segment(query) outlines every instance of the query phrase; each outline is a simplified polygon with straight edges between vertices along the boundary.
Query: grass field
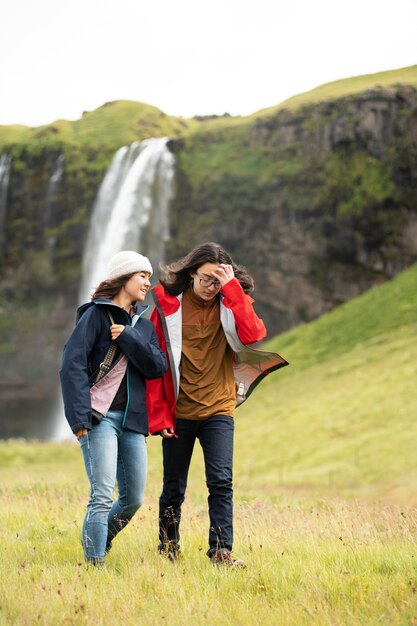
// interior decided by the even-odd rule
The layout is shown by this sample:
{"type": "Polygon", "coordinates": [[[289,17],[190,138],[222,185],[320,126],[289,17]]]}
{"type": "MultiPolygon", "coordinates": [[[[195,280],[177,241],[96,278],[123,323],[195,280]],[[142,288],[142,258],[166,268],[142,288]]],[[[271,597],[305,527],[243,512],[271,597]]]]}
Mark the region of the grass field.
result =
{"type": "Polygon", "coordinates": [[[224,571],[213,568],[206,557],[207,516],[200,454],[196,456],[184,511],[183,538],[184,559],[174,565],[156,555],[157,500],[160,478],[158,442],[153,439],[150,443],[150,477],[145,504],[132,523],[119,537],[107,559],[106,570],[98,571],[84,567],[80,542],[80,529],[87,492],[87,488],[78,448],[69,444],[11,443],[2,445],[2,485],[0,497],[3,514],[0,556],[0,624],[185,624],[189,625],[214,624],[412,624],[417,623],[416,585],[417,533],[415,510],[405,505],[394,505],[383,500],[347,499],[326,485],[325,493],[280,487],[263,490],[258,497],[251,498],[244,487],[258,470],[248,471],[238,458],[236,472],[238,476],[235,512],[237,553],[245,559],[248,568],[241,571],[224,571]]]}
{"type": "Polygon", "coordinates": [[[89,491],[77,444],[12,441],[0,443],[0,501],[2,513],[0,540],[0,624],[89,624],[275,625],[320,625],[417,624],[417,463],[416,459],[417,415],[417,340],[416,303],[417,267],[413,267],[390,283],[368,293],[314,322],[273,339],[269,344],[290,360],[291,366],[268,377],[236,415],[235,498],[235,552],[248,563],[245,571],[226,571],[213,568],[205,555],[208,525],[202,456],[198,448],[193,459],[182,524],[184,559],[173,565],[156,554],[157,504],[161,480],[160,440],[149,439],[149,478],[144,505],[128,528],[119,536],[102,572],[84,567],[79,532],[89,491]]]}

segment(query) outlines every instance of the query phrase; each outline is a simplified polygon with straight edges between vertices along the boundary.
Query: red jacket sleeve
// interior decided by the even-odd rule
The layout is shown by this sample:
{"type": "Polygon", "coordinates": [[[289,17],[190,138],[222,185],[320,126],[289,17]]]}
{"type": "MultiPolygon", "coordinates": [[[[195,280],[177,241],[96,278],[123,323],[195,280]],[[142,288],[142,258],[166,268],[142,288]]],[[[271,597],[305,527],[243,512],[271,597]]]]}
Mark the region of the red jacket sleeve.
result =
{"type": "Polygon", "coordinates": [[[242,343],[246,345],[254,343],[265,338],[267,334],[265,326],[263,322],[256,314],[252,305],[254,301],[249,295],[244,292],[238,279],[234,278],[222,287],[223,303],[226,307],[231,309],[234,315],[235,319],[237,333],[242,343]]]}
{"type": "MultiPolygon", "coordinates": [[[[165,428],[170,428],[175,426],[175,402],[173,382],[170,367],[168,369],[162,378],[155,379],[146,381],[146,397],[149,427],[149,432],[152,434],[156,433],[165,428]]],[[[158,311],[155,307],[150,318],[155,327],[160,347],[165,353],[169,364],[169,358],[161,321],[158,311]]]]}

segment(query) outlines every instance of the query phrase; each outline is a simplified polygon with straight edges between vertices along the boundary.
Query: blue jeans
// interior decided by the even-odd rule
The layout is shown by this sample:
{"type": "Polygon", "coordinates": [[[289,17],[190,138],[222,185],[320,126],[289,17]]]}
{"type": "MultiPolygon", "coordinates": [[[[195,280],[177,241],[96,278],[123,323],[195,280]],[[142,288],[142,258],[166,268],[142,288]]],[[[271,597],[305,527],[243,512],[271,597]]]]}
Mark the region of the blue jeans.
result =
{"type": "Polygon", "coordinates": [[[111,546],[111,541],[127,524],[142,504],[147,472],[147,461],[146,438],[142,434],[122,429],[124,413],[120,411],[109,411],[100,423],[94,426],[80,441],[87,473],[91,486],[90,497],[82,530],[82,541],[86,561],[101,562],[104,558],[105,553],[111,546]],[[113,503],[113,495],[116,479],[118,486],[118,499],[113,503]]]}
{"type": "Polygon", "coordinates": [[[160,547],[167,542],[178,543],[180,538],[179,528],[181,516],[181,506],[185,498],[188,473],[195,441],[197,437],[202,447],[205,464],[206,483],[208,488],[208,503],[210,523],[209,536],[209,556],[218,549],[225,548],[232,550],[233,538],[233,454],[234,420],[230,416],[216,415],[206,420],[177,419],[176,426],[177,439],[162,439],[164,469],[163,488],[159,503],[159,533],[160,547]]]}

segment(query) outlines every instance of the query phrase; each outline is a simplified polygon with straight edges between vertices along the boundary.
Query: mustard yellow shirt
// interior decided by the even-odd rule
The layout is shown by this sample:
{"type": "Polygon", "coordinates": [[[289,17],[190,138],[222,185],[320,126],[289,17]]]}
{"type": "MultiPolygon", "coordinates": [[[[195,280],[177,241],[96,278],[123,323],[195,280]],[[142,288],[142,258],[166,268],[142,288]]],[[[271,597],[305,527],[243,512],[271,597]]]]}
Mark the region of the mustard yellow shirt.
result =
{"type": "Polygon", "coordinates": [[[176,406],[176,418],[203,420],[215,415],[223,414],[233,416],[236,401],[234,377],[232,363],[232,351],[227,342],[220,320],[220,306],[218,296],[208,302],[201,299],[190,286],[184,293],[182,303],[182,346],[180,386],[179,395],[176,406]]]}

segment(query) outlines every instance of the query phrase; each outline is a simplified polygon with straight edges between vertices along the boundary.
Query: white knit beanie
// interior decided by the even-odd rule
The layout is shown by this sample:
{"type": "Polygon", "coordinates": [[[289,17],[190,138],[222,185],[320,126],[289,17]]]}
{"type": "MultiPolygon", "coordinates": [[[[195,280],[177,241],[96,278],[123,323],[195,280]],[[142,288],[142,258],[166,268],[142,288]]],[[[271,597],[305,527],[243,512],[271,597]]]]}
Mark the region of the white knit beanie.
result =
{"type": "Polygon", "coordinates": [[[107,280],[114,279],[128,274],[132,274],[138,272],[148,272],[151,276],[153,272],[152,267],[148,258],[134,251],[121,251],[113,256],[108,263],[107,280]]]}

